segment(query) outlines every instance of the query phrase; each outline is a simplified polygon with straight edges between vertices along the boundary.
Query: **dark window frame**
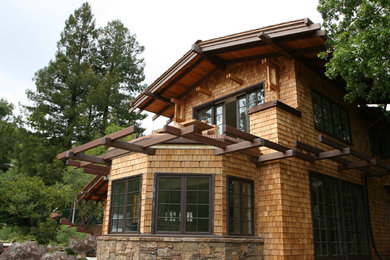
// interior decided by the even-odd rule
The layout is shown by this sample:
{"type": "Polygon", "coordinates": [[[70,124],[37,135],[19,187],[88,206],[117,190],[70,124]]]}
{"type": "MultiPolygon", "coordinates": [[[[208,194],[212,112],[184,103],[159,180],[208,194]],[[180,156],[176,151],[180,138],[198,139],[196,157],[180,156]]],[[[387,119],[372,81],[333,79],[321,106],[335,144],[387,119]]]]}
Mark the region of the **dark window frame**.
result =
{"type": "MultiPolygon", "coordinates": [[[[255,229],[254,231],[255,225],[255,195],[254,184],[254,180],[235,176],[229,175],[227,175],[226,180],[226,229],[227,233],[229,236],[240,237],[251,237],[255,236],[255,229]],[[251,205],[252,209],[251,214],[252,221],[251,226],[252,233],[250,234],[244,234],[242,231],[242,224],[243,222],[241,218],[243,216],[241,215],[242,211],[240,207],[240,223],[241,221],[240,230],[240,234],[234,234],[230,233],[230,218],[229,214],[230,214],[229,193],[229,186],[230,180],[235,180],[240,182],[249,183],[252,191],[251,201],[251,205]]],[[[240,196],[241,198],[241,193],[240,196]]]]}
{"type": "Polygon", "coordinates": [[[234,92],[224,96],[218,98],[197,106],[193,107],[193,118],[199,119],[199,111],[211,109],[211,122],[208,122],[209,124],[216,125],[216,108],[222,105],[222,112],[223,120],[222,124],[226,126],[226,105],[227,101],[234,99],[235,105],[235,116],[236,118],[235,127],[240,130],[240,123],[239,100],[245,96],[246,108],[246,120],[244,129],[246,128],[247,132],[249,132],[250,124],[249,119],[248,108],[252,108],[249,105],[249,95],[256,92],[261,91],[263,95],[262,103],[256,104],[254,106],[265,103],[265,90],[264,83],[262,82],[251,86],[234,92]]]}
{"type": "Polygon", "coordinates": [[[211,236],[214,232],[214,202],[215,196],[214,192],[215,178],[214,174],[208,174],[186,173],[173,173],[159,172],[154,174],[153,194],[152,217],[152,230],[151,228],[153,234],[161,234],[173,236],[211,236]],[[185,230],[186,226],[186,214],[182,214],[186,211],[187,202],[186,197],[187,186],[182,184],[185,184],[188,177],[209,177],[209,213],[208,232],[188,232],[185,230]],[[179,232],[165,231],[158,231],[157,228],[158,211],[159,193],[159,177],[180,177],[182,185],[181,190],[181,201],[180,203],[181,207],[180,228],[179,232]]]}
{"type": "Polygon", "coordinates": [[[348,109],[347,109],[318,91],[312,88],[312,103],[313,115],[314,127],[318,130],[327,134],[345,143],[349,144],[353,144],[352,137],[352,133],[349,113],[348,109]],[[314,98],[315,94],[320,100],[321,104],[315,104],[320,107],[321,115],[316,114],[314,98]],[[338,136],[335,133],[337,125],[335,122],[336,121],[334,117],[335,113],[338,114],[339,120],[339,124],[340,128],[339,131],[341,131],[340,136],[338,136]],[[330,110],[326,116],[330,117],[328,120],[324,119],[324,102],[329,103],[329,110],[330,110]],[[345,126],[349,129],[343,129],[342,116],[342,112],[346,116],[345,121],[346,119],[345,126]],[[332,122],[331,126],[325,126],[325,121],[332,122]],[[321,122],[317,123],[316,121],[316,117],[321,117],[321,122]],[[345,138],[342,131],[345,131],[347,136],[345,138]],[[325,129],[329,127],[332,129],[325,129]]]}
{"type": "Polygon", "coordinates": [[[110,207],[109,216],[109,224],[108,226],[109,234],[139,234],[140,232],[141,209],[142,195],[142,183],[143,181],[142,174],[139,174],[132,176],[113,180],[111,183],[110,207]],[[126,228],[125,222],[126,224],[127,203],[128,185],[128,181],[133,179],[139,179],[139,193],[138,214],[138,221],[137,230],[135,231],[126,231],[125,232],[126,228]],[[122,229],[122,232],[113,232],[112,229],[112,221],[114,204],[114,190],[113,188],[115,183],[125,182],[125,190],[124,194],[125,194],[124,198],[123,207],[122,229]]]}
{"type": "MultiPolygon", "coordinates": [[[[312,220],[313,243],[314,249],[315,259],[323,260],[334,259],[371,259],[371,252],[368,234],[368,226],[365,205],[362,205],[361,213],[363,214],[361,221],[367,225],[364,227],[360,227],[359,223],[355,223],[354,227],[350,227],[349,231],[355,232],[358,237],[356,241],[358,253],[354,254],[349,254],[348,252],[347,229],[346,224],[348,220],[348,215],[351,216],[351,212],[346,213],[346,197],[343,196],[348,192],[345,190],[353,191],[351,189],[360,190],[361,201],[364,202],[364,191],[362,185],[357,184],[316,172],[310,171],[310,179],[309,183],[310,187],[310,200],[312,220]],[[342,254],[332,255],[332,250],[331,246],[334,242],[331,240],[332,236],[331,232],[332,228],[332,223],[330,220],[332,216],[330,212],[329,198],[325,199],[324,196],[324,204],[325,230],[327,250],[327,255],[319,255],[314,244],[316,243],[315,228],[314,224],[315,220],[313,204],[312,181],[316,178],[324,182],[324,186],[333,184],[337,192],[337,202],[339,206],[338,210],[340,215],[339,218],[341,222],[341,232],[342,254]],[[360,231],[365,230],[367,238],[366,241],[361,240],[360,231]],[[362,252],[361,247],[362,243],[366,243],[367,253],[362,252]]],[[[330,196],[328,193],[324,192],[325,196],[330,196]]]]}

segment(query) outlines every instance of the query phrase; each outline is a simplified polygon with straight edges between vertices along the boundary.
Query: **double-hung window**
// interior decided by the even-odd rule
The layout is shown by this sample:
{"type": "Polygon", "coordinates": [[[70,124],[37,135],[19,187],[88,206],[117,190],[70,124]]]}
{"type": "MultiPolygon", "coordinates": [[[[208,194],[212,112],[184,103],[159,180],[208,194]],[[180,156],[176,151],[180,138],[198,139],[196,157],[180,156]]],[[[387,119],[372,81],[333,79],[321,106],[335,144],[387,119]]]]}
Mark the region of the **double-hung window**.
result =
{"type": "Polygon", "coordinates": [[[247,113],[247,109],[258,105],[264,103],[264,88],[262,84],[254,90],[246,92],[242,92],[236,96],[232,96],[228,95],[226,99],[222,99],[217,100],[214,104],[203,107],[197,110],[197,120],[208,122],[206,123],[216,125],[219,127],[219,134],[222,134],[222,125],[229,125],[239,129],[246,132],[249,132],[249,117],[247,113]]]}
{"type": "Polygon", "coordinates": [[[315,127],[319,130],[324,132],[338,139],[347,143],[351,143],[352,142],[348,112],[347,110],[339,105],[313,89],[312,94],[313,109],[314,117],[314,121],[315,127]]]}
{"type": "Polygon", "coordinates": [[[155,199],[155,211],[154,220],[156,233],[187,234],[211,234],[212,224],[211,226],[212,214],[212,179],[211,175],[202,175],[156,174],[156,187],[157,195],[155,199]]]}
{"type": "Polygon", "coordinates": [[[234,177],[228,176],[227,182],[228,188],[227,186],[228,192],[227,196],[228,202],[228,215],[227,213],[228,221],[228,235],[241,235],[250,236],[254,234],[254,202],[253,181],[234,177]]]}
{"type": "Polygon", "coordinates": [[[139,230],[140,194],[141,184],[141,178],[142,177],[138,176],[125,179],[113,181],[112,184],[112,196],[110,216],[110,233],[132,233],[140,231],[139,230]]]}

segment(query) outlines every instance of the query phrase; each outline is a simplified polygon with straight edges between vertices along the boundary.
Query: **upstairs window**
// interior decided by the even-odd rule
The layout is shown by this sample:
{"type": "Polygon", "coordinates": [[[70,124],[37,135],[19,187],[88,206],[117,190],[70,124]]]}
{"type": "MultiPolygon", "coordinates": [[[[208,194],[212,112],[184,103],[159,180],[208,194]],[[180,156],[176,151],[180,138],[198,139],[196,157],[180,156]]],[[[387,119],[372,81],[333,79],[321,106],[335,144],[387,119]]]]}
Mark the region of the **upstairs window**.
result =
{"type": "Polygon", "coordinates": [[[347,143],[351,143],[352,142],[350,126],[349,118],[347,110],[318,92],[313,90],[312,96],[314,119],[315,128],[332,136],[338,139],[347,143]]]}
{"type": "Polygon", "coordinates": [[[211,234],[212,206],[212,188],[211,176],[207,175],[177,175],[157,174],[157,189],[155,220],[155,229],[156,233],[188,234],[211,234]]]}
{"type": "Polygon", "coordinates": [[[110,221],[110,233],[133,233],[139,231],[139,217],[140,201],[141,177],[138,176],[112,182],[112,195],[110,221]]]}
{"type": "Polygon", "coordinates": [[[225,99],[219,100],[215,104],[207,106],[197,110],[197,119],[201,121],[207,121],[208,124],[213,125],[217,125],[219,128],[219,134],[222,134],[222,125],[229,125],[239,129],[246,132],[249,132],[249,117],[247,114],[247,109],[258,105],[264,103],[264,88],[262,85],[257,88],[246,93],[236,96],[231,97],[228,95],[225,99]]]}

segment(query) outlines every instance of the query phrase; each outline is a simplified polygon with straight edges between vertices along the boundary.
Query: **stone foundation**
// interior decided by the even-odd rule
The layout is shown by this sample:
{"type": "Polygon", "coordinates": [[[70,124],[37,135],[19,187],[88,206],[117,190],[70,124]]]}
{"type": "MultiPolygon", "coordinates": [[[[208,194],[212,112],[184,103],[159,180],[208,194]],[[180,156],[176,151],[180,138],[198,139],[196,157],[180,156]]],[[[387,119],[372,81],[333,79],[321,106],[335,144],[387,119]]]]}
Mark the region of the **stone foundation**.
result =
{"type": "Polygon", "coordinates": [[[122,236],[103,236],[98,238],[97,260],[112,260],[116,259],[125,260],[168,259],[183,260],[192,259],[190,260],[211,259],[230,259],[234,260],[243,259],[263,259],[263,240],[259,238],[242,238],[190,237],[167,237],[145,236],[134,236],[130,237],[122,236]]]}

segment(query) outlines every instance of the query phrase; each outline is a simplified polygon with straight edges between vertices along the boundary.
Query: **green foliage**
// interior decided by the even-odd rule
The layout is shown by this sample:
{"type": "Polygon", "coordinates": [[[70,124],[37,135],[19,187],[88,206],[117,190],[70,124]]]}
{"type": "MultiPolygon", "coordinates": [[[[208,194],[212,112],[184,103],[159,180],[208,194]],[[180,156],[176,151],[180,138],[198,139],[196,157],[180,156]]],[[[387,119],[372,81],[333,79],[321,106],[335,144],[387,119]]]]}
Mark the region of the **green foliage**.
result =
{"type": "Polygon", "coordinates": [[[143,117],[128,113],[133,93],[141,91],[144,87],[141,83],[144,79],[143,70],[144,66],[143,59],[139,57],[143,50],[129,30],[119,21],[109,22],[106,27],[96,29],[94,20],[88,3],[85,3],[73,13],[65,23],[65,27],[61,35],[55,59],[35,74],[36,92],[28,90],[28,97],[34,102],[33,106],[27,107],[29,114],[29,122],[32,128],[37,131],[49,141],[51,145],[63,150],[70,149],[74,144],[78,145],[92,140],[98,136],[103,136],[106,128],[111,124],[116,124],[123,127],[131,124],[135,124],[135,120],[143,117]]]}
{"type": "Polygon", "coordinates": [[[31,233],[35,238],[38,243],[41,244],[47,245],[49,242],[57,240],[56,239],[57,233],[59,228],[59,224],[56,220],[48,218],[44,221],[40,222],[37,226],[38,227],[32,227],[31,229],[31,233]]]}
{"type": "Polygon", "coordinates": [[[327,58],[330,53],[332,54],[329,62],[326,66],[326,75],[332,79],[341,76],[346,82],[346,89],[348,93],[345,97],[350,102],[360,99],[364,100],[368,103],[383,104],[387,103],[390,98],[390,54],[389,50],[390,42],[390,1],[366,0],[357,0],[353,1],[343,0],[320,0],[318,8],[324,20],[323,25],[327,32],[327,39],[328,51],[321,54],[321,58],[327,58]]]}
{"type": "Polygon", "coordinates": [[[0,241],[9,243],[17,241],[19,242],[23,242],[29,240],[34,240],[35,238],[34,236],[30,234],[30,228],[28,227],[8,226],[5,226],[1,228],[0,229],[0,241]]]}
{"type": "Polygon", "coordinates": [[[82,240],[84,237],[88,235],[89,234],[83,233],[81,233],[76,231],[76,227],[70,227],[63,225],[61,225],[58,230],[55,240],[59,245],[63,245],[64,246],[68,245],[70,239],[82,240]]]}
{"type": "Polygon", "coordinates": [[[2,169],[5,163],[10,163],[11,159],[10,153],[15,145],[16,141],[14,134],[20,122],[20,118],[14,116],[13,113],[14,106],[6,101],[5,99],[0,98],[0,144],[1,142],[0,149],[0,170],[2,169]]]}
{"type": "Polygon", "coordinates": [[[16,172],[12,169],[0,175],[0,223],[5,223],[10,225],[31,226],[35,225],[36,223],[44,221],[54,209],[63,208],[70,204],[70,201],[63,196],[64,184],[58,184],[50,186],[46,185],[45,184],[40,177],[32,177],[16,172]]]}

